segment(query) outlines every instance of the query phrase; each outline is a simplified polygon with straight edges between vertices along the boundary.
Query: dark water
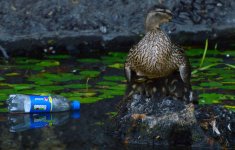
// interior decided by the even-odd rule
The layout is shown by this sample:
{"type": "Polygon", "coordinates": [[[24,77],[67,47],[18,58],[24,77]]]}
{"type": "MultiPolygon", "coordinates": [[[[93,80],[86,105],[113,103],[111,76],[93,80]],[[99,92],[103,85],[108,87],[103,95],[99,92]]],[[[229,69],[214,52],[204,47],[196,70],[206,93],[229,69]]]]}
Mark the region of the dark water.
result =
{"type": "Polygon", "coordinates": [[[116,148],[116,145],[122,144],[114,140],[110,134],[105,126],[106,123],[109,123],[111,117],[107,113],[114,110],[114,106],[117,101],[113,100],[112,101],[100,102],[93,104],[86,104],[82,105],[80,112],[80,117],[76,119],[72,118],[71,115],[74,115],[70,112],[58,113],[52,114],[51,122],[55,122],[56,119],[60,121],[58,124],[50,125],[41,128],[29,129],[24,131],[18,132],[10,132],[13,126],[17,125],[17,123],[13,123],[13,119],[18,119],[19,122],[18,125],[22,123],[31,123],[26,121],[21,121],[21,117],[30,118],[28,114],[23,115],[23,114],[16,116],[17,115],[1,114],[1,122],[0,126],[1,130],[1,145],[0,143],[2,149],[26,149],[24,148],[33,149],[37,148],[40,149],[75,149],[79,148],[84,149],[109,148],[116,148]]]}
{"type": "MultiPolygon", "coordinates": [[[[0,132],[0,145],[1,149],[160,149],[166,149],[175,147],[127,145],[113,137],[113,129],[109,127],[113,125],[112,119],[115,115],[117,111],[115,107],[122,98],[125,92],[126,82],[123,72],[123,64],[127,53],[112,52],[105,55],[88,58],[80,57],[74,58],[68,55],[45,55],[40,59],[25,57],[16,57],[8,63],[3,61],[0,70],[0,100],[0,132]],[[78,100],[82,103],[80,113],[75,120],[72,116],[75,115],[69,112],[57,114],[52,114],[48,116],[37,116],[33,120],[34,121],[44,117],[49,123],[42,128],[39,124],[37,128],[31,129],[30,122],[32,123],[32,115],[14,115],[8,114],[5,101],[10,93],[34,94],[58,94],[64,96],[70,100],[78,100]],[[12,127],[21,124],[25,124],[24,128],[18,128],[16,132],[12,132],[12,127]]],[[[235,54],[233,50],[220,51],[216,50],[210,50],[202,66],[199,68],[203,51],[202,49],[190,49],[187,53],[190,59],[193,68],[192,77],[192,81],[193,89],[198,95],[199,104],[220,104],[229,109],[235,109],[234,102],[235,97],[234,92],[235,88],[234,84],[235,72],[234,66],[235,54]]],[[[207,149],[220,149],[221,145],[214,139],[207,139],[205,136],[205,140],[200,143],[195,143],[190,147],[180,147],[180,149],[196,149],[200,148],[207,149]]]]}
{"type": "Polygon", "coordinates": [[[125,144],[117,139],[113,135],[112,128],[109,128],[113,122],[112,123],[112,118],[109,114],[109,112],[115,111],[114,106],[119,102],[119,98],[113,100],[107,101],[98,102],[94,104],[86,104],[82,105],[80,112],[80,118],[74,119],[71,118],[71,112],[68,112],[52,114],[53,120],[60,120],[60,124],[51,125],[39,128],[29,129],[24,131],[18,132],[10,132],[11,127],[18,124],[12,121],[17,118],[20,123],[31,123],[20,120],[23,115],[26,119],[30,116],[27,114],[22,114],[17,117],[15,115],[5,114],[1,114],[1,119],[0,128],[2,132],[0,133],[1,139],[0,141],[1,149],[128,149],[174,149],[178,148],[183,149],[196,149],[200,148],[207,149],[220,149],[221,147],[215,140],[211,139],[206,139],[200,143],[195,143],[189,147],[184,146],[178,147],[173,147],[153,145],[129,145],[125,144]]]}

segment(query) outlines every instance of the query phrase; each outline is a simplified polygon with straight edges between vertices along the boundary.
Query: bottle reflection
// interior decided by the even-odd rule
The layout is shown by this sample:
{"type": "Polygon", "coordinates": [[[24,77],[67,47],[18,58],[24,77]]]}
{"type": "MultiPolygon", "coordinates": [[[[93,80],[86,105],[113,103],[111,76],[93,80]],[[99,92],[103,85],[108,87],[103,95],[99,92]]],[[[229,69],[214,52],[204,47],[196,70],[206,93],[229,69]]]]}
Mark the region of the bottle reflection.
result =
{"type": "Polygon", "coordinates": [[[30,114],[12,114],[8,116],[8,120],[10,125],[10,132],[20,132],[25,131],[31,129],[47,127],[52,126],[59,126],[64,124],[70,120],[68,119],[79,119],[80,117],[80,113],[75,111],[76,112],[71,112],[53,113],[48,113],[30,114]]]}

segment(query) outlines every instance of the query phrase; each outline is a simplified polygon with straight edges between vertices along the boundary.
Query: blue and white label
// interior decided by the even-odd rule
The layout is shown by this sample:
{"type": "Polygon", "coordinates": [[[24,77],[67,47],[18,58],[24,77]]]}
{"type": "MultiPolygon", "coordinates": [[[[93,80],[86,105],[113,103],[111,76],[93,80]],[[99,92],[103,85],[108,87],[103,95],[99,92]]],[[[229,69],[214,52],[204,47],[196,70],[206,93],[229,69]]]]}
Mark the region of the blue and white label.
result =
{"type": "Polygon", "coordinates": [[[35,113],[46,112],[50,112],[52,109],[52,98],[49,96],[30,96],[31,103],[31,107],[30,112],[35,113]]]}
{"type": "Polygon", "coordinates": [[[51,115],[47,113],[42,113],[40,114],[31,114],[30,117],[30,128],[40,128],[50,126],[52,126],[52,122],[53,122],[51,115]]]}

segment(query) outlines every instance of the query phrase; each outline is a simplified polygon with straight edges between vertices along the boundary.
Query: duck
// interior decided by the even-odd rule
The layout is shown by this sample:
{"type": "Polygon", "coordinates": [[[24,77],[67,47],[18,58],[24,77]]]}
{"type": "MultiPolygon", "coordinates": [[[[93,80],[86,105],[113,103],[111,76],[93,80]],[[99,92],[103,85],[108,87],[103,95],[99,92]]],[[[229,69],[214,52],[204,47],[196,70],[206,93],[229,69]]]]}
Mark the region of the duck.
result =
{"type": "Polygon", "coordinates": [[[180,76],[182,80],[187,86],[191,88],[190,80],[191,76],[191,69],[189,60],[187,57],[183,48],[175,44],[165,32],[160,28],[162,24],[169,23],[172,19],[173,15],[171,11],[167,8],[165,6],[155,5],[148,12],[145,21],[145,27],[146,33],[142,39],[135,45],[130,49],[125,62],[124,67],[126,77],[128,82],[132,82],[136,76],[141,78],[142,77],[149,79],[155,79],[163,77],[166,77],[176,71],[179,71],[180,76]]]}

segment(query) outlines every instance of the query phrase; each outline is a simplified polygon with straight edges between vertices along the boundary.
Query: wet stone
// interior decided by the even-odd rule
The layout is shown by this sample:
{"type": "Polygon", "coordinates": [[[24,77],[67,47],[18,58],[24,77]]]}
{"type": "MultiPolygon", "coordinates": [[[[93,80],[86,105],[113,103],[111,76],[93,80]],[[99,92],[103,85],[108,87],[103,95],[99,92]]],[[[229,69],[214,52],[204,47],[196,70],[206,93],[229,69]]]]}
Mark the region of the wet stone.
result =
{"type": "MultiPolygon", "coordinates": [[[[131,84],[135,84],[135,86],[131,86],[127,91],[127,97],[121,102],[120,107],[120,111],[117,118],[118,130],[120,138],[130,143],[139,143],[145,144],[149,143],[160,144],[169,144],[176,139],[172,139],[171,142],[168,142],[169,138],[175,133],[180,134],[189,133],[186,130],[191,132],[196,122],[196,119],[194,115],[194,108],[193,104],[189,103],[189,91],[176,73],[169,77],[157,80],[146,80],[139,83],[129,83],[131,84]],[[182,93],[176,98],[174,98],[179,91],[182,93]],[[183,96],[188,97],[183,101],[183,96]]],[[[188,139],[193,139],[187,137],[191,135],[190,134],[184,136],[188,139]]],[[[173,136],[177,138],[177,135],[173,136]]],[[[178,143],[176,141],[172,143],[178,143]]],[[[192,143],[188,141],[186,140],[189,143],[192,143]]]]}
{"type": "Polygon", "coordinates": [[[216,105],[204,105],[206,106],[201,106],[196,109],[195,114],[198,123],[205,133],[204,132],[205,135],[213,138],[219,141],[220,144],[226,147],[233,147],[235,144],[235,135],[234,131],[235,117],[235,112],[230,111],[223,107],[224,106],[216,105]]]}
{"type": "Polygon", "coordinates": [[[193,145],[193,144],[205,142],[205,137],[214,139],[222,145],[230,146],[234,145],[235,138],[234,131],[235,113],[230,111],[223,107],[218,105],[208,105],[210,106],[196,105],[197,101],[191,102],[189,96],[189,88],[186,87],[179,77],[176,73],[168,77],[156,80],[141,80],[141,82],[137,80],[129,84],[125,95],[118,108],[119,110],[116,120],[116,129],[117,137],[126,143],[137,144],[178,145],[193,145]],[[179,91],[178,97],[174,97],[179,91]],[[151,91],[152,88],[156,89],[151,91]]]}

